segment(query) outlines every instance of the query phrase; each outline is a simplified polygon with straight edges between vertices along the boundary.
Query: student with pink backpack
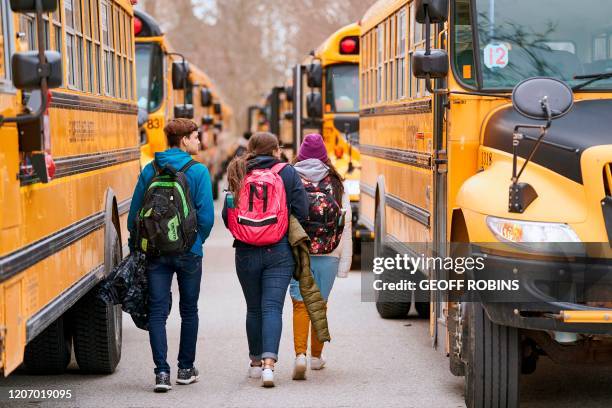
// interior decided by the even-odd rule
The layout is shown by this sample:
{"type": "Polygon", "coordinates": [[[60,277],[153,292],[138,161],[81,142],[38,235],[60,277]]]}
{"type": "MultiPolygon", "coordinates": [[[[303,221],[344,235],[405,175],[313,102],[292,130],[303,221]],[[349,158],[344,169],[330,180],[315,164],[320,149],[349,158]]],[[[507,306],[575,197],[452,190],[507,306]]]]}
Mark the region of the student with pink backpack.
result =
{"type": "Polygon", "coordinates": [[[226,197],[222,215],[224,222],[234,237],[236,271],[247,303],[246,327],[250,357],[249,378],[262,378],[262,385],[269,387],[274,386],[274,366],[277,360],[282,327],[282,311],[287,290],[295,268],[295,264],[287,236],[289,216],[294,215],[300,223],[304,222],[308,214],[307,196],[301,179],[293,167],[279,160],[281,152],[277,137],[272,134],[262,132],[254,134],[249,140],[246,153],[234,159],[228,167],[229,192],[226,197]]]}

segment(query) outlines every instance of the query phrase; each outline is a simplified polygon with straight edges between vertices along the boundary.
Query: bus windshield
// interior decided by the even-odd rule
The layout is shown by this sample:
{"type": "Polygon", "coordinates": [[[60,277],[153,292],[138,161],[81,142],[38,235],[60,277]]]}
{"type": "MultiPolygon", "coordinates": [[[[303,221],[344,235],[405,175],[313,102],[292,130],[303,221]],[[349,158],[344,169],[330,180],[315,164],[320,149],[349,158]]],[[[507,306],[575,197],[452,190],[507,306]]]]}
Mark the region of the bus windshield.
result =
{"type": "Polygon", "coordinates": [[[146,110],[150,113],[159,109],[162,103],[163,97],[163,55],[159,45],[152,43],[136,43],[136,50],[137,87],[138,103],[139,107],[146,110]]]}
{"type": "MultiPolygon", "coordinates": [[[[480,70],[483,88],[496,89],[510,89],[523,79],[538,76],[545,76],[557,78],[566,82],[571,86],[578,85],[586,81],[573,79],[577,75],[606,73],[612,71],[612,1],[604,0],[585,0],[578,2],[571,0],[475,0],[476,18],[480,60],[480,70]]],[[[603,79],[586,86],[585,89],[612,89],[612,79],[603,79]]]]}
{"type": "Polygon", "coordinates": [[[347,64],[345,65],[335,65],[327,68],[326,73],[326,113],[353,113],[358,111],[359,103],[358,64],[347,64]]]}

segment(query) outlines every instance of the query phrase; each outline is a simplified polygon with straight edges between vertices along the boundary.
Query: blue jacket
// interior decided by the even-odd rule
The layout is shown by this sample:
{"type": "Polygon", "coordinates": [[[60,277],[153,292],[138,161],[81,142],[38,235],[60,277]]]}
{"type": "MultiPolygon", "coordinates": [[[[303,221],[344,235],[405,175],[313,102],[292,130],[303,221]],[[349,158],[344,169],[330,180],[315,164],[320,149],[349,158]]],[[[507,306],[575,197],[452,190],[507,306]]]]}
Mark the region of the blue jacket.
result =
{"type": "MultiPolygon", "coordinates": [[[[187,170],[185,174],[190,191],[191,198],[196,210],[198,222],[198,235],[190,252],[201,256],[203,255],[202,246],[204,242],[209,235],[214,223],[214,207],[212,196],[212,188],[208,168],[202,164],[196,164],[187,170]]],[[[130,248],[133,248],[136,229],[136,216],[142,206],[145,193],[147,188],[155,173],[152,162],[145,166],[140,175],[133,196],[128,217],[128,229],[130,233],[130,248]]],[[[192,159],[190,155],[178,148],[171,148],[163,152],[155,153],[155,159],[159,166],[164,167],[167,163],[178,170],[184,166],[192,159]]]]}

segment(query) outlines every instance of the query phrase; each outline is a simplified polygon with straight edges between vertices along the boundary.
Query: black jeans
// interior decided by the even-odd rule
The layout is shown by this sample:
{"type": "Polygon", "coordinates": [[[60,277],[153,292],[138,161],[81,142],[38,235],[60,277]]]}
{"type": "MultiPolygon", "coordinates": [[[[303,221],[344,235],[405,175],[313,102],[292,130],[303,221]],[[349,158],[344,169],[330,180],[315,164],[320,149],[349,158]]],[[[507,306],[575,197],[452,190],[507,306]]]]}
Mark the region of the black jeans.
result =
{"type": "Polygon", "coordinates": [[[277,244],[265,247],[236,247],[236,268],[247,306],[246,327],[249,349],[250,360],[256,361],[266,358],[272,358],[278,361],[278,352],[282,329],[282,313],[285,297],[295,265],[290,246],[286,239],[277,244]]]}
{"type": "Polygon", "coordinates": [[[193,367],[195,359],[198,327],[198,302],[202,272],[202,257],[191,253],[181,255],[156,257],[148,260],[147,269],[149,296],[149,336],[155,367],[155,373],[170,372],[170,367],[167,362],[167,350],[166,321],[169,313],[172,279],[176,271],[180,297],[179,306],[181,321],[180,343],[178,359],[178,367],[184,369],[193,367]]]}

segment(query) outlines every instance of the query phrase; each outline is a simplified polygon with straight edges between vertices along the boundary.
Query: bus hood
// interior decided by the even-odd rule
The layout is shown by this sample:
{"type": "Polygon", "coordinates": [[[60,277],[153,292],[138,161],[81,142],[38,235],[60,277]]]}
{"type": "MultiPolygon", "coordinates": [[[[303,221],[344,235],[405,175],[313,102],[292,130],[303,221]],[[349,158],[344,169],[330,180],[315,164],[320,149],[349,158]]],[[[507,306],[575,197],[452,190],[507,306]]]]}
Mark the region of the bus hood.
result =
{"type": "MultiPolygon", "coordinates": [[[[612,144],[612,100],[586,100],[577,102],[569,113],[558,119],[554,120],[544,139],[549,144],[541,144],[534,156],[532,161],[572,180],[582,184],[582,176],[580,164],[582,153],[587,149],[594,146],[612,144]]],[[[506,107],[493,114],[485,125],[485,129],[483,145],[492,148],[507,152],[512,154],[512,142],[514,127],[518,124],[544,124],[544,122],[528,119],[518,113],[511,107],[506,107]]],[[[520,143],[518,153],[520,157],[527,158],[536,141],[524,139],[520,143]]],[[[527,130],[520,129],[523,133],[532,137],[539,137],[539,131],[531,129],[527,130]]]]}

